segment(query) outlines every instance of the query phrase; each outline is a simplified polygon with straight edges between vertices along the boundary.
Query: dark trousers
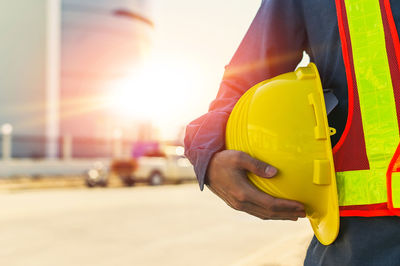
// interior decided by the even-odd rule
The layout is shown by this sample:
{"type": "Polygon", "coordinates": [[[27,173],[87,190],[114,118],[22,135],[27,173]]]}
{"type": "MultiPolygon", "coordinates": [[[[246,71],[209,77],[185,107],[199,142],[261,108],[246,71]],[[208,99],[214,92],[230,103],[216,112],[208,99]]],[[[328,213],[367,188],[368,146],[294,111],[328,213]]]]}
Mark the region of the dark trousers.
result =
{"type": "Polygon", "coordinates": [[[342,266],[346,265],[357,266],[365,266],[369,265],[380,266],[385,266],[400,265],[400,217],[374,217],[370,218],[358,217],[342,217],[339,235],[337,239],[332,245],[326,246],[322,245],[314,236],[308,249],[304,265],[308,266],[323,265],[328,265],[342,266]]]}

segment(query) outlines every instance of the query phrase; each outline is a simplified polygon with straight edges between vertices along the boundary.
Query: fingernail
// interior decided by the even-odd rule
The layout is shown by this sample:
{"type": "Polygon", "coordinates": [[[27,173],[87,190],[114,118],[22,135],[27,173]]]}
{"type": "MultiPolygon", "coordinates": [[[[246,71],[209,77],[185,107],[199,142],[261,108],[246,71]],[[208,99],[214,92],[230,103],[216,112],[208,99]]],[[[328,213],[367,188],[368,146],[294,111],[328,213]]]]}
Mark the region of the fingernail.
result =
{"type": "Polygon", "coordinates": [[[266,176],[268,177],[272,177],[277,174],[277,169],[271,166],[267,166],[265,170],[266,176]]]}

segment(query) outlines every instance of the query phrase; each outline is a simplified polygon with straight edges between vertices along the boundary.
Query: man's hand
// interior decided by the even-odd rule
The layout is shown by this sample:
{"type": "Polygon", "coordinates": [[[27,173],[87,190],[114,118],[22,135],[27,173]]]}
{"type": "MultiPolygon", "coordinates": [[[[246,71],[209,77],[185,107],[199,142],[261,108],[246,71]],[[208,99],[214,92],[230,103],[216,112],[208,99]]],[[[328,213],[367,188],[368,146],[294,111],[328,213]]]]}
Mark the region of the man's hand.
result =
{"type": "Polygon", "coordinates": [[[275,198],[259,190],[248,180],[246,172],[248,171],[264,178],[271,178],[277,174],[277,170],[273,167],[248,155],[244,152],[232,150],[225,150],[215,154],[212,158],[208,170],[208,174],[207,185],[211,191],[224,200],[228,205],[237,210],[242,211],[263,219],[286,220],[292,220],[296,221],[299,217],[305,217],[305,213],[304,206],[299,202],[275,198]]]}

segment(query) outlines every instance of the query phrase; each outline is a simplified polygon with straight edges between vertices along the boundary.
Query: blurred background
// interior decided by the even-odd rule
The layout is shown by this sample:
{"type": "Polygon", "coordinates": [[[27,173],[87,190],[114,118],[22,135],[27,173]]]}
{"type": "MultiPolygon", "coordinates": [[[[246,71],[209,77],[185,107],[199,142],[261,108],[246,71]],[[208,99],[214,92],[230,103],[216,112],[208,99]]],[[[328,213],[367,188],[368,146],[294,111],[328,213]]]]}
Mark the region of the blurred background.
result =
{"type": "Polygon", "coordinates": [[[0,0],[0,148],[0,197],[3,203],[0,215],[0,265],[205,265],[301,265],[311,233],[305,220],[296,223],[263,221],[232,211],[208,191],[200,193],[192,167],[184,156],[183,141],[185,124],[206,112],[209,104],[216,95],[224,69],[240,42],[258,9],[261,1],[219,0],[187,1],[178,0],[0,0]]]}

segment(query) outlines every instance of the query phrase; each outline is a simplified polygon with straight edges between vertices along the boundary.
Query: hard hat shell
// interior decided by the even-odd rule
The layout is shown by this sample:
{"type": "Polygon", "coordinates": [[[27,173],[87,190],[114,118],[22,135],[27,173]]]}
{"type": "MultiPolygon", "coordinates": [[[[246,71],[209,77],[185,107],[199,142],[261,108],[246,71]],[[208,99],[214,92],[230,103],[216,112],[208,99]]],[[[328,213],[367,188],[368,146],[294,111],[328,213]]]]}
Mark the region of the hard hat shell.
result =
{"type": "Polygon", "coordinates": [[[226,133],[226,145],[228,149],[239,150],[276,167],[279,171],[276,177],[269,179],[259,177],[251,173],[247,174],[252,183],[261,190],[275,197],[298,201],[305,205],[306,213],[316,236],[322,244],[329,245],[336,239],[339,229],[339,211],[335,172],[330,137],[334,130],[329,128],[320,78],[316,66],[311,62],[307,67],[300,67],[294,72],[286,73],[260,83],[251,88],[243,95],[235,106],[228,121],[226,133]]]}

